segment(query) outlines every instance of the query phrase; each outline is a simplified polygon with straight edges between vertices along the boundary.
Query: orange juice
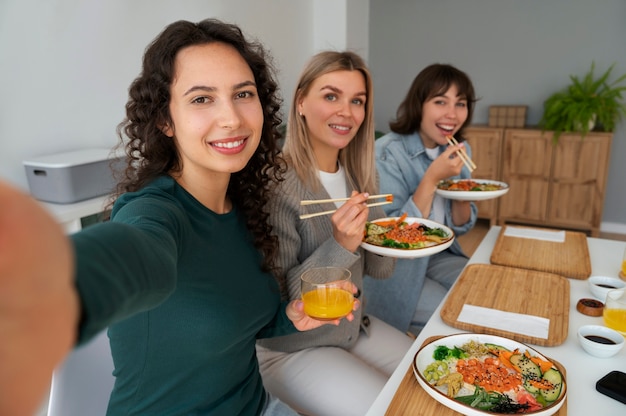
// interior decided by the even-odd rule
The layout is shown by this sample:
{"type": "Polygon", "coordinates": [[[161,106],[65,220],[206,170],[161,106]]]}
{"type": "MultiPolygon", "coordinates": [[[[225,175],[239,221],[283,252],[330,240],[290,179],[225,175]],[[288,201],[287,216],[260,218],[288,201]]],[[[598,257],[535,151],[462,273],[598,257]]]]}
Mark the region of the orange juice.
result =
{"type": "Polygon", "coordinates": [[[626,260],[623,260],[621,267],[621,269],[622,275],[626,277],[626,260]]]}
{"type": "Polygon", "coordinates": [[[335,287],[321,287],[304,293],[302,297],[304,304],[304,312],[311,317],[320,320],[334,320],[348,315],[352,311],[354,299],[351,293],[345,290],[335,287]]]}
{"type": "Polygon", "coordinates": [[[606,326],[615,330],[619,332],[626,336],[626,309],[611,309],[605,308],[603,315],[604,321],[606,326]]]}

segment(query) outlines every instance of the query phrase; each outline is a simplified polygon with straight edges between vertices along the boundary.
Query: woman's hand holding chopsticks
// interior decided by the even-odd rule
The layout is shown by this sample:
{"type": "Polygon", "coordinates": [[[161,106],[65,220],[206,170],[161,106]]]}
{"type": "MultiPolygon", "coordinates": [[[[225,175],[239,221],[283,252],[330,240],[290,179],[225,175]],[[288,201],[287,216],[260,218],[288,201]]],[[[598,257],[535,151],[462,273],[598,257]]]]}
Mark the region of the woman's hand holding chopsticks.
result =
{"type": "Polygon", "coordinates": [[[459,146],[457,153],[458,157],[462,160],[470,172],[470,173],[474,171],[477,167],[473,161],[470,158],[465,151],[464,147],[460,146],[458,141],[452,136],[447,136],[447,140],[450,146],[459,146]]]}
{"type": "Polygon", "coordinates": [[[353,191],[351,197],[340,207],[335,211],[331,217],[331,221],[333,228],[333,235],[336,241],[350,252],[355,252],[360,245],[362,240],[366,222],[369,214],[369,209],[366,203],[369,196],[367,193],[360,193],[353,191]]]}

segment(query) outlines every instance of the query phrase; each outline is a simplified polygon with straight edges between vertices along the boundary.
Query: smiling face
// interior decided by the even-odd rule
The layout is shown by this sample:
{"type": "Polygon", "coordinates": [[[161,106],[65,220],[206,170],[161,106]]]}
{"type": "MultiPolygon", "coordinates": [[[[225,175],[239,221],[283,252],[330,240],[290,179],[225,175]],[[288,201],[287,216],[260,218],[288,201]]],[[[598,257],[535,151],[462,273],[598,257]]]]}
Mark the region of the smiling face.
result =
{"type": "Polygon", "coordinates": [[[439,145],[446,145],[447,141],[446,136],[455,134],[462,126],[468,117],[468,107],[466,97],[458,95],[458,87],[453,83],[446,92],[435,96],[428,99],[423,103],[422,116],[419,132],[425,147],[428,148],[433,148],[439,145]]]}
{"type": "Polygon", "coordinates": [[[305,118],[312,146],[321,169],[329,171],[334,171],[339,150],[345,148],[356,135],[365,117],[365,106],[367,95],[366,83],[363,74],[357,70],[339,70],[322,75],[311,83],[310,87],[298,102],[298,111],[305,118]]]}
{"type": "Polygon", "coordinates": [[[164,133],[175,140],[180,157],[182,168],[180,176],[185,182],[194,177],[206,178],[210,176],[219,175],[229,179],[231,173],[237,172],[243,169],[259,145],[263,124],[263,112],[257,92],[254,76],[249,66],[239,53],[231,46],[221,43],[200,44],[184,48],[176,56],[174,79],[170,88],[171,97],[169,107],[173,125],[164,127],[164,133]]]}

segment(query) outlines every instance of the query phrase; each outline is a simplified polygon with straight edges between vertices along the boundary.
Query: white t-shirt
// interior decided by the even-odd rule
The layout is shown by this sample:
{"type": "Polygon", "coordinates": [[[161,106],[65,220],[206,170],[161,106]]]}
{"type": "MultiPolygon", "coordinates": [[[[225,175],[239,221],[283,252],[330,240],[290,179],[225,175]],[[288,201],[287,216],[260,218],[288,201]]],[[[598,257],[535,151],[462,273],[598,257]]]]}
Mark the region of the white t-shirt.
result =
{"type": "MultiPolygon", "coordinates": [[[[439,223],[443,224],[445,220],[445,207],[444,200],[440,195],[435,194],[431,208],[432,212],[431,218],[435,221],[439,223]]],[[[435,160],[440,154],[438,146],[434,148],[425,148],[426,154],[431,160],[435,160]]]]}
{"type": "MultiPolygon", "coordinates": [[[[325,171],[319,171],[320,179],[322,184],[327,191],[330,197],[334,199],[339,198],[344,198],[350,195],[347,194],[346,177],[345,172],[341,165],[338,162],[338,168],[337,172],[333,173],[323,172],[325,171]]],[[[335,203],[338,208],[345,203],[343,201],[335,203]]]]}

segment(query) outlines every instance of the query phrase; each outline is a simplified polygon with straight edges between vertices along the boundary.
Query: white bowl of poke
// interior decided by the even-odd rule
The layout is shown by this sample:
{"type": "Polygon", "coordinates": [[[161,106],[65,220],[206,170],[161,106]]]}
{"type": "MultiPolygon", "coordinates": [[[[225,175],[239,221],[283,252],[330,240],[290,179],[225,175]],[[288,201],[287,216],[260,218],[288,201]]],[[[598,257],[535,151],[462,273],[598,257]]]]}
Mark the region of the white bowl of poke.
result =
{"type": "Polygon", "coordinates": [[[418,382],[431,397],[452,410],[471,416],[501,414],[522,414],[548,416],[557,412],[562,406],[566,397],[566,384],[565,375],[560,365],[527,345],[504,337],[482,334],[456,334],[437,339],[421,347],[415,356],[413,364],[414,373],[418,382]]]}

